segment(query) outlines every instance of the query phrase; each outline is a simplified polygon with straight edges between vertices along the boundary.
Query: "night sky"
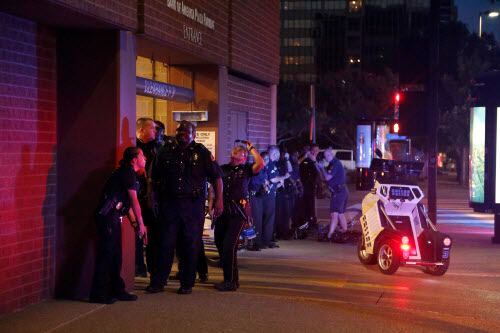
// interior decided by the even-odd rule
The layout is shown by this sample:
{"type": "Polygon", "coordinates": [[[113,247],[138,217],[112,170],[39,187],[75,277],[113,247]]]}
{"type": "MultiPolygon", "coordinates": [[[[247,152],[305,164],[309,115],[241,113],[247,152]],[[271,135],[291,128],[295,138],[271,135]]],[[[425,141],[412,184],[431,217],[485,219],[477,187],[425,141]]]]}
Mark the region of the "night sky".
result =
{"type": "MultiPolygon", "coordinates": [[[[492,4],[491,0],[455,0],[458,12],[458,20],[459,20],[467,24],[469,31],[477,33],[478,31],[479,17],[479,13],[488,10],[496,10],[500,11],[500,2],[498,1],[492,4]]],[[[500,41],[500,16],[492,19],[483,16],[483,32],[493,32],[497,41],[500,41]]]]}

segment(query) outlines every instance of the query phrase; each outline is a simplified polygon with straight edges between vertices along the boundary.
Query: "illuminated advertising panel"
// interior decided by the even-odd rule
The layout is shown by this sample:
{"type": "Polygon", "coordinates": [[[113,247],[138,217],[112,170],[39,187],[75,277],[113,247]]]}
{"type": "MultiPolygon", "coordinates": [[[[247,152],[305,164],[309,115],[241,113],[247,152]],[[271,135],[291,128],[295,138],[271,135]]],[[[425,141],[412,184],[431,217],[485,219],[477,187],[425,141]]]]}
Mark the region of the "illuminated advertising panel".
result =
{"type": "Polygon", "coordinates": [[[496,152],[495,156],[496,160],[495,175],[495,203],[500,203],[500,107],[497,107],[497,111],[496,118],[497,119],[496,126],[496,152]]]}
{"type": "Polygon", "coordinates": [[[356,144],[357,144],[356,151],[356,168],[369,168],[371,161],[372,157],[371,138],[371,125],[357,125],[356,144]]]}
{"type": "Polygon", "coordinates": [[[470,155],[469,160],[470,166],[469,170],[470,170],[469,180],[470,184],[470,201],[474,203],[484,203],[484,186],[485,164],[485,123],[486,111],[485,107],[475,107],[471,109],[470,126],[470,155]]]}
{"type": "Polygon", "coordinates": [[[387,139],[388,134],[390,134],[390,129],[388,125],[377,125],[376,128],[376,135],[375,140],[376,138],[375,147],[377,149],[379,149],[382,154],[382,158],[391,160],[393,159],[389,148],[389,143],[387,139]]]}

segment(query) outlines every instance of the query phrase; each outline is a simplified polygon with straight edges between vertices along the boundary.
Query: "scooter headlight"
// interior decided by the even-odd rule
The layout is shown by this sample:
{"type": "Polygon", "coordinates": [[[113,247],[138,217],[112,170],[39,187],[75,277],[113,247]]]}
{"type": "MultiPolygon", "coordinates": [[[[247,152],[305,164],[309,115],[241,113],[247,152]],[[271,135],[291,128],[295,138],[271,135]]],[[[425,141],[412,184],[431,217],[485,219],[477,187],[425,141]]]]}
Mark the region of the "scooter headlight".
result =
{"type": "Polygon", "coordinates": [[[443,240],[443,245],[447,247],[451,245],[451,239],[449,237],[445,237],[443,240]]]}

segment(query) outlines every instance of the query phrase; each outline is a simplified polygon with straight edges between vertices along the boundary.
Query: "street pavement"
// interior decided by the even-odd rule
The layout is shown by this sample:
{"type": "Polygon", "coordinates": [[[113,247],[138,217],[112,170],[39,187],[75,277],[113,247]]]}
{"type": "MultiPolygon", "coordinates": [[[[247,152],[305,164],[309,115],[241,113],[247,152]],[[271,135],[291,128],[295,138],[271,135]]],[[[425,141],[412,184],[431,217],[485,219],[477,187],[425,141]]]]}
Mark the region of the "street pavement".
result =
{"type": "MultiPolygon", "coordinates": [[[[146,295],[143,290],[147,283],[146,279],[137,279],[135,292],[140,296],[137,302],[119,302],[112,305],[100,305],[68,300],[50,300],[27,308],[19,312],[0,317],[0,332],[267,332],[500,332],[500,245],[490,243],[493,232],[493,215],[475,213],[468,208],[466,188],[456,185],[448,177],[440,177],[438,188],[438,227],[453,237],[450,270],[442,277],[429,276],[419,268],[402,267],[392,276],[382,275],[375,266],[362,266],[357,259],[355,243],[342,244],[319,242],[315,239],[280,241],[280,248],[251,252],[239,251],[241,287],[237,292],[223,293],[215,291],[211,284],[196,285],[191,295],[176,295],[177,281],[170,282],[165,293],[146,295]]],[[[327,200],[319,200],[317,205],[318,217],[324,222],[328,221],[327,200]]],[[[349,205],[356,208],[364,193],[351,190],[349,205]]],[[[223,278],[219,269],[210,268],[210,282],[218,282],[223,278]]]]}

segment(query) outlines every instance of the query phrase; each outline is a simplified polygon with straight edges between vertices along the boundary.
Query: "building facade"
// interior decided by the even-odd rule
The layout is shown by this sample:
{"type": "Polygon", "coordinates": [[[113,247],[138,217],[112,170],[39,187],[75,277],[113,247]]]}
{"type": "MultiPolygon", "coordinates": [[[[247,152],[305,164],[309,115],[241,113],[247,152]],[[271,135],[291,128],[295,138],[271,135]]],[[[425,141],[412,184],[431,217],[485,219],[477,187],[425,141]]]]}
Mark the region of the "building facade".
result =
{"type": "MultiPolygon", "coordinates": [[[[38,0],[17,1],[5,0],[0,3],[0,124],[1,128],[0,199],[2,211],[0,218],[0,313],[8,312],[53,296],[80,299],[87,297],[93,266],[94,229],[92,214],[98,200],[97,195],[125,148],[135,144],[135,122],[138,117],[146,116],[165,122],[168,134],[173,134],[178,119],[196,120],[199,141],[204,142],[220,162],[227,162],[234,139],[249,138],[259,150],[276,141],[276,85],[279,80],[279,1],[203,0],[38,0]]],[[[130,228],[123,228],[124,274],[128,287],[133,284],[133,234],[130,228]]]]}
{"type": "MultiPolygon", "coordinates": [[[[297,81],[314,84],[320,74],[338,71],[347,68],[368,72],[379,72],[388,67],[395,73],[405,72],[405,68],[401,62],[408,55],[400,53],[412,37],[424,34],[427,31],[431,0],[317,0],[313,1],[281,0],[281,59],[280,80],[285,81],[297,81]]],[[[440,0],[440,13],[442,23],[456,18],[456,10],[453,0],[440,0]]]]}

